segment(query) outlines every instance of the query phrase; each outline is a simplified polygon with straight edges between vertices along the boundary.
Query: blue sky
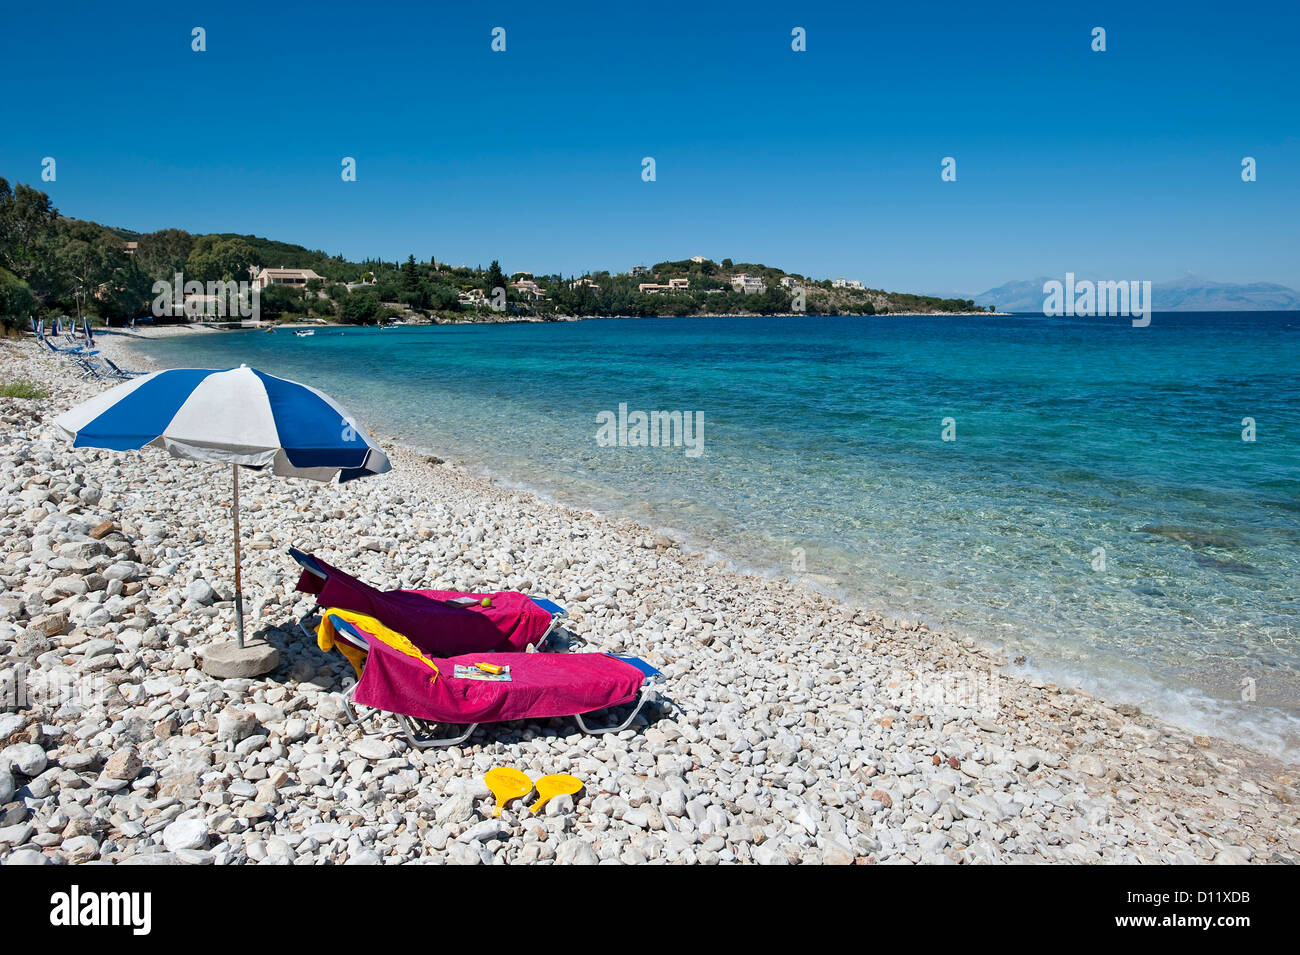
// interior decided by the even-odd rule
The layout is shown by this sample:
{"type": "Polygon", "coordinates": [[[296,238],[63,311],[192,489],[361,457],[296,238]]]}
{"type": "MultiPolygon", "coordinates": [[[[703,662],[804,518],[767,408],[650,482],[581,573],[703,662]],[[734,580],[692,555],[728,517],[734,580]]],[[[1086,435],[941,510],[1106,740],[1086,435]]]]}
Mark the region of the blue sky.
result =
{"type": "Polygon", "coordinates": [[[771,264],[818,277],[846,276],[892,290],[975,293],[1008,280],[1075,273],[1161,281],[1192,273],[1223,281],[1274,281],[1300,287],[1300,77],[1296,3],[714,4],[353,4],[328,1],[297,6],[230,3],[10,4],[4,13],[0,52],[6,107],[0,126],[0,176],[42,186],[65,214],[148,232],[163,227],[258,234],[349,256],[427,259],[565,274],[700,255],[771,264]],[[1242,156],[1257,158],[1258,182],[1241,182],[1242,156]],[[40,184],[41,159],[57,160],[57,181],[40,184]],[[939,180],[944,156],[957,159],[957,182],[939,180]],[[1107,29],[1107,52],[1089,49],[1094,26],[1107,29]],[[357,159],[357,182],[339,177],[343,156],[357,159]],[[506,28],[506,53],[491,52],[491,30],[506,28]],[[807,52],[791,51],[791,29],[807,30],[807,52]],[[195,25],[207,30],[207,52],[190,50],[195,25]],[[644,156],[655,157],[657,181],[641,181],[644,156]]]}

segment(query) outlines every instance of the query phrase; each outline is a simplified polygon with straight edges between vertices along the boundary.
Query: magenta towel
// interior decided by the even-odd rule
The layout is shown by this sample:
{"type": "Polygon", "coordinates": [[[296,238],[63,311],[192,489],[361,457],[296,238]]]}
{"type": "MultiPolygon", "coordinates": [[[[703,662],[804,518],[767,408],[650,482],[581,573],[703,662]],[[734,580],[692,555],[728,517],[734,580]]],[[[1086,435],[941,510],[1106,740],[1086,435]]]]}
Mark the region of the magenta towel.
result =
{"type": "Polygon", "coordinates": [[[431,590],[403,590],[381,591],[349,575],[318,558],[313,558],[328,574],[326,581],[304,570],[297,586],[298,591],[315,595],[322,607],[335,607],[368,615],[406,636],[426,654],[437,657],[473,652],[520,652],[539,641],[551,626],[551,614],[536,604],[526,595],[515,592],[476,594],[431,590]],[[491,607],[449,605],[443,601],[457,597],[490,598],[491,607]]]}
{"type": "Polygon", "coordinates": [[[354,698],[361,705],[441,723],[476,723],[572,716],[626,703],[635,699],[645,678],[641,669],[614,657],[598,653],[555,654],[545,653],[476,653],[435,660],[439,671],[436,677],[428,665],[374,638],[367,640],[371,647],[354,698]],[[454,677],[456,664],[472,666],[480,661],[510,667],[511,680],[499,682],[454,677]]]}

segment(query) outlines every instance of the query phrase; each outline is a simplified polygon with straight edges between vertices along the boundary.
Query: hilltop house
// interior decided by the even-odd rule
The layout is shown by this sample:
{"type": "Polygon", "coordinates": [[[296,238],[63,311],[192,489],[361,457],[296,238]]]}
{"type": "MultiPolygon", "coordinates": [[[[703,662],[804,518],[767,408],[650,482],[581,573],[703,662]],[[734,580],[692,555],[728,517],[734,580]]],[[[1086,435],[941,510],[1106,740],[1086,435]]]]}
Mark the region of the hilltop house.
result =
{"type": "Polygon", "coordinates": [[[802,287],[801,281],[795,277],[789,276],[784,276],[779,279],[779,283],[782,288],[789,289],[796,289],[802,287]]]}
{"type": "Polygon", "coordinates": [[[832,281],[832,288],[843,288],[860,290],[864,287],[861,282],[857,280],[847,280],[843,276],[832,281]]]}
{"type": "Polygon", "coordinates": [[[543,291],[533,279],[529,278],[525,279],[521,278],[511,285],[517,291],[536,300],[544,299],[545,295],[543,291]]]}
{"type": "Polygon", "coordinates": [[[666,292],[685,291],[689,289],[689,279],[685,278],[670,278],[667,284],[645,283],[640,283],[638,287],[640,292],[647,294],[656,294],[660,292],[666,292]]]}
{"type": "Polygon", "coordinates": [[[765,292],[766,288],[765,283],[761,277],[750,275],[746,273],[741,273],[732,276],[731,282],[734,287],[745,294],[753,294],[765,292]]]}
{"type": "Polygon", "coordinates": [[[298,288],[305,288],[310,280],[318,280],[323,286],[326,282],[325,278],[310,269],[264,268],[258,271],[254,277],[254,283],[264,289],[271,285],[285,285],[298,288]]]}
{"type": "Polygon", "coordinates": [[[631,268],[627,274],[631,277],[635,277],[650,274],[650,269],[647,267],[638,265],[631,268]]]}

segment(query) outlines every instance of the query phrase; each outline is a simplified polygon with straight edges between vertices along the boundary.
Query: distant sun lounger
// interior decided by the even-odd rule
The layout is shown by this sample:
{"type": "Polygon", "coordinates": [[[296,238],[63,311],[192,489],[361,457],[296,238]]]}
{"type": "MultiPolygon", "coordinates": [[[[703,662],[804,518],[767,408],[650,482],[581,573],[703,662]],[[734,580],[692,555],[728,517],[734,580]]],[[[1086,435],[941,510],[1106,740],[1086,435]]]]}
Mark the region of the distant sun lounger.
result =
{"type": "Polygon", "coordinates": [[[463,743],[481,723],[573,716],[583,731],[592,734],[617,732],[629,726],[646,704],[658,697],[652,685],[664,679],[658,670],[639,659],[598,653],[470,653],[447,657],[433,657],[413,640],[366,615],[326,607],[316,634],[319,647],[327,651],[336,647],[351,661],[359,680],[343,695],[347,717],[360,726],[356,703],[396,715],[410,743],[419,749],[463,743]],[[592,728],[583,717],[635,701],[635,706],[626,718],[616,725],[592,728]],[[417,735],[413,719],[441,725],[468,725],[460,735],[437,738],[417,735]]]}
{"type": "Polygon", "coordinates": [[[44,344],[53,352],[72,361],[79,369],[78,378],[101,378],[106,377],[106,373],[97,363],[95,359],[99,351],[80,348],[61,348],[55,345],[47,338],[40,336],[40,341],[44,344]]]}
{"type": "Polygon", "coordinates": [[[432,590],[379,590],[311,555],[290,547],[289,553],[303,569],[296,590],[316,596],[318,608],[333,607],[370,616],[398,632],[418,635],[424,651],[442,657],[471,652],[523,652],[531,646],[541,647],[568,613],[555,602],[514,592],[480,593],[473,594],[432,590]]]}

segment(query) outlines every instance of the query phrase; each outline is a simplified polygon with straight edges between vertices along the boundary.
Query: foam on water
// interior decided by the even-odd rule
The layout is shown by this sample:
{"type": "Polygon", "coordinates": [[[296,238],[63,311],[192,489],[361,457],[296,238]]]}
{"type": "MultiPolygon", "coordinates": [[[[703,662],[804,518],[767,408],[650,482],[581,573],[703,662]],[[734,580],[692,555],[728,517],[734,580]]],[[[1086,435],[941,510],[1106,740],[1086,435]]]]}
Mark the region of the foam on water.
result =
{"type": "Polygon", "coordinates": [[[564,502],[679,530],[693,546],[727,555],[739,566],[796,576],[880,610],[996,641],[1031,668],[1112,698],[1130,700],[1195,728],[1286,754],[1300,750],[1300,573],[1300,326],[1294,314],[1155,315],[1149,328],[1135,330],[1127,320],[970,317],[604,320],[552,325],[442,326],[383,331],[320,330],[311,338],[243,332],[159,340],[141,346],[162,365],[243,363],[321,385],[382,432],[466,461],[564,502]],[[703,411],[705,454],[688,458],[682,448],[599,447],[596,416],[622,403],[631,410],[703,411]],[[940,440],[945,417],[956,422],[956,441],[940,440]],[[1255,420],[1256,441],[1241,440],[1246,417],[1255,420]]]}

